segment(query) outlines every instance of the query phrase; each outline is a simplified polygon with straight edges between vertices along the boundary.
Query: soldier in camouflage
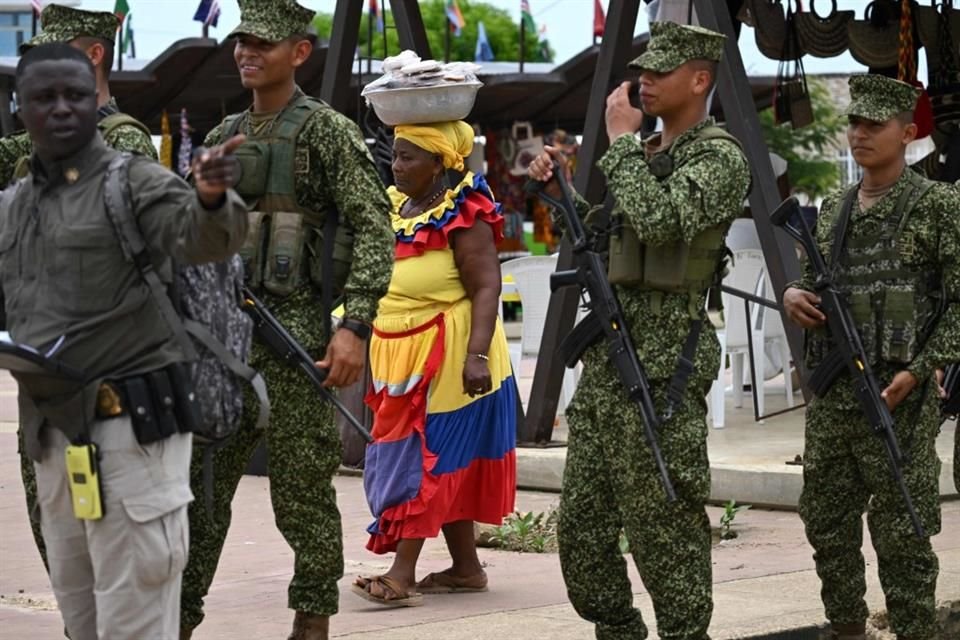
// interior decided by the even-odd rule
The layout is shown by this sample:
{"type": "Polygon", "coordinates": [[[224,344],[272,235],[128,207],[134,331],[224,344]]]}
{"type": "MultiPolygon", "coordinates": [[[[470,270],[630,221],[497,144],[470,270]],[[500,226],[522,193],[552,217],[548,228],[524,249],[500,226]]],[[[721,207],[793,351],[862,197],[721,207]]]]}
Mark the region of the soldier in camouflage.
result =
{"type": "MultiPolygon", "coordinates": [[[[21,46],[21,53],[31,47],[50,42],[65,42],[86,53],[95,67],[98,96],[98,118],[102,125],[106,119],[110,126],[106,132],[101,126],[107,145],[117,150],[135,153],[157,159],[157,153],[145,126],[120,113],[115,100],[110,95],[108,80],[113,59],[114,45],[113,40],[120,24],[113,13],[87,11],[50,3],[45,7],[40,17],[42,32],[21,46]]],[[[26,131],[0,138],[0,185],[6,186],[13,179],[25,176],[33,145],[26,131]]],[[[48,564],[40,527],[34,468],[20,441],[21,474],[33,536],[45,568],[48,564]]]]}
{"type": "MultiPolygon", "coordinates": [[[[864,172],[862,182],[824,199],[816,228],[817,241],[825,257],[835,255],[834,272],[837,285],[847,298],[858,330],[895,422],[895,432],[906,461],[903,476],[928,537],[941,531],[938,482],[940,467],[934,444],[942,422],[934,370],[960,357],[960,259],[960,230],[955,213],[960,209],[960,195],[951,185],[929,181],[906,168],[905,149],[918,132],[912,118],[918,92],[910,85],[877,74],[851,77],[847,135],[853,155],[864,172]],[[838,232],[846,220],[846,234],[838,232]]],[[[848,377],[842,377],[821,397],[814,398],[806,410],[804,485],[799,506],[821,581],[826,615],[838,640],[863,640],[867,615],[861,517],[866,514],[892,630],[899,640],[931,640],[938,635],[934,600],[939,565],[929,539],[916,536],[880,440],[872,431],[857,402],[848,377]]],[[[788,317],[808,331],[806,358],[811,369],[821,361],[831,346],[812,286],[813,274],[808,264],[801,281],[788,285],[783,300],[788,317]]]]}
{"type": "MultiPolygon", "coordinates": [[[[389,221],[390,203],[357,125],[325,104],[304,95],[295,83],[295,70],[308,59],[313,48],[307,35],[314,13],[290,0],[240,0],[241,24],[231,35],[236,37],[235,57],[244,87],[253,90],[253,107],[229,117],[207,136],[211,145],[235,132],[246,133],[249,142],[238,150],[245,174],[236,188],[252,208],[250,241],[242,251],[250,283],[289,331],[329,371],[328,386],[343,387],[356,381],[366,358],[366,338],[380,298],[386,293],[392,272],[394,240],[389,221]],[[342,286],[346,318],[331,338],[325,334],[323,315],[330,313],[317,299],[321,283],[334,280],[322,275],[322,236],[327,217],[336,209],[339,216],[335,273],[348,273],[342,286]],[[339,231],[352,233],[350,242],[339,231]]],[[[288,605],[296,612],[291,640],[316,640],[328,638],[329,617],[338,611],[338,581],[343,572],[341,525],[332,478],[341,460],[341,446],[331,407],[321,399],[303,374],[284,365],[256,339],[250,362],[267,380],[272,407],[271,424],[265,433],[254,428],[256,413],[252,397],[247,398],[243,428],[213,458],[215,508],[209,515],[201,503],[190,508],[191,547],[182,590],[181,636],[186,639],[203,618],[202,601],[212,581],[231,517],[230,502],[254,450],[265,436],[268,451],[271,495],[277,525],[295,554],[294,575],[288,590],[288,605]]],[[[201,464],[195,459],[193,471],[194,490],[201,496],[201,464]]]]}
{"type": "MultiPolygon", "coordinates": [[[[149,130],[131,117],[121,113],[117,104],[110,94],[109,78],[114,56],[114,39],[119,26],[119,21],[114,13],[88,11],[51,3],[43,9],[40,18],[42,32],[21,46],[21,53],[30,47],[50,42],[66,42],[86,53],[97,71],[98,113],[101,124],[101,131],[107,145],[118,150],[135,153],[157,159],[157,152],[151,140],[149,130]]],[[[26,172],[26,160],[32,151],[29,137],[25,131],[0,139],[0,185],[8,185],[13,178],[22,177],[26,172]]]]}
{"type": "MultiPolygon", "coordinates": [[[[619,547],[620,531],[626,531],[634,561],[654,602],[659,637],[672,640],[705,640],[712,612],[711,531],[704,505],[710,494],[705,395],[718,368],[719,343],[705,312],[707,290],[722,268],[723,244],[727,229],[740,212],[751,180],[748,166],[737,141],[714,125],[707,108],[725,36],[702,28],[665,22],[652,24],[649,49],[631,64],[640,69],[640,97],[645,113],[663,119],[663,132],[641,142],[636,136],[643,113],[630,106],[627,82],[608,96],[606,118],[610,147],[598,164],[614,202],[609,274],[628,321],[638,356],[649,377],[658,411],[665,410],[667,388],[694,322],[702,323],[687,394],[657,435],[678,500],[668,503],[650,450],[645,446],[641,418],[622,387],[604,344],[595,344],[585,354],[583,375],[567,414],[570,430],[558,532],[561,565],[570,600],[580,615],[595,624],[598,640],[644,639],[648,632],[639,610],[635,608],[626,566],[619,547]],[[677,257],[686,250],[704,259],[681,264],[677,257]],[[660,280],[666,271],[683,277],[671,286],[660,280]],[[634,265],[643,249],[651,260],[634,265]]],[[[530,165],[531,178],[549,181],[554,161],[565,165],[562,154],[550,147],[530,165]]],[[[589,205],[578,197],[579,214],[588,215],[589,205]]],[[[555,180],[544,188],[559,196],[555,180]]]]}

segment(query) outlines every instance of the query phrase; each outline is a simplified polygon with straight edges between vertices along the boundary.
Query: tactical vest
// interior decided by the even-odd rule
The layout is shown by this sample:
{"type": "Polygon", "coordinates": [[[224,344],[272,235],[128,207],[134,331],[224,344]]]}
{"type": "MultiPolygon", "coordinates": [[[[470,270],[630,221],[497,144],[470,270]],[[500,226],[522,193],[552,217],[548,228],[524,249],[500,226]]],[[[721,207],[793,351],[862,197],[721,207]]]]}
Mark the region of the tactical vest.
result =
{"type": "MultiPolygon", "coordinates": [[[[725,231],[723,226],[710,227],[700,232],[689,244],[681,241],[665,245],[649,245],[640,242],[635,230],[620,216],[615,216],[609,246],[608,276],[611,283],[664,293],[685,293],[689,295],[691,318],[699,316],[701,310],[698,306],[698,298],[722,277],[723,264],[727,254],[724,244],[725,231]]],[[[650,161],[656,179],[663,181],[673,173],[674,165],[672,156],[668,150],[655,155],[650,161]]],[[[720,127],[708,126],[699,131],[692,140],[701,141],[720,139],[730,141],[742,150],[738,140],[720,127]]],[[[663,296],[653,296],[654,313],[658,313],[663,296]]]]}
{"type": "MultiPolygon", "coordinates": [[[[241,166],[241,178],[235,189],[249,207],[249,232],[240,253],[244,262],[246,281],[254,290],[263,289],[276,296],[286,296],[311,281],[320,288],[323,284],[322,261],[324,223],[329,215],[337,215],[336,211],[318,212],[304,208],[298,202],[296,194],[296,178],[310,171],[309,148],[297,148],[297,138],[309,119],[316,111],[329,107],[315,99],[301,94],[292,101],[266,130],[259,134],[247,134],[247,140],[235,152],[241,166]]],[[[333,249],[333,293],[340,296],[348,275],[353,251],[353,230],[346,223],[337,224],[333,249]]],[[[230,115],[224,122],[224,140],[238,133],[245,114],[230,115]]]]}
{"type": "MultiPolygon", "coordinates": [[[[940,315],[944,298],[942,282],[933,274],[912,268],[906,264],[916,249],[912,233],[906,230],[909,218],[916,205],[934,183],[909,170],[906,174],[908,182],[890,215],[874,234],[843,240],[838,229],[843,223],[843,212],[834,227],[831,253],[840,252],[835,262],[835,283],[846,298],[866,352],[874,361],[906,365],[918,354],[940,315]]],[[[829,345],[825,331],[809,333],[808,351],[812,365],[816,365],[826,356],[829,345]]],[[[854,185],[845,195],[842,206],[852,208],[858,186],[854,185]]]]}
{"type": "MultiPolygon", "coordinates": [[[[108,138],[119,128],[125,126],[131,126],[137,128],[149,137],[151,134],[149,130],[145,125],[135,118],[127,114],[117,112],[109,114],[98,121],[97,127],[104,139],[108,138]]],[[[27,176],[29,172],[29,155],[19,159],[14,167],[13,179],[17,180],[27,176]]]]}

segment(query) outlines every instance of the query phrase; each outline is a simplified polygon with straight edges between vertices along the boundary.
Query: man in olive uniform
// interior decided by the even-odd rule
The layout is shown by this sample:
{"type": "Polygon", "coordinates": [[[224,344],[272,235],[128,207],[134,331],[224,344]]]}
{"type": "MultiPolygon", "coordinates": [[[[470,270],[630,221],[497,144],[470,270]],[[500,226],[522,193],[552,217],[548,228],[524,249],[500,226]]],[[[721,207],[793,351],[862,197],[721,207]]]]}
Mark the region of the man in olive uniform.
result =
{"type": "Polygon", "coordinates": [[[62,42],[35,46],[19,60],[16,78],[23,119],[33,146],[28,175],[7,189],[0,200],[0,294],[3,325],[14,341],[49,354],[78,374],[44,374],[5,359],[19,385],[19,420],[26,452],[34,462],[43,535],[49,559],[51,584],[70,639],[83,640],[102,638],[176,639],[179,628],[179,590],[187,552],[187,504],[192,500],[189,479],[193,385],[187,363],[189,343],[180,342],[160,303],[171,275],[171,261],[193,263],[221,260],[235,252],[246,236],[247,218],[243,201],[228,188],[237,173],[229,152],[243,141],[242,135],[208,151],[194,165],[195,189],[156,162],[109,149],[98,134],[95,71],[84,53],[62,42]],[[137,244],[118,228],[133,224],[139,230],[137,244]]]}
{"type": "MultiPolygon", "coordinates": [[[[43,32],[21,46],[22,53],[39,44],[54,42],[65,42],[86,53],[94,66],[96,74],[99,127],[107,145],[117,150],[140,154],[156,160],[157,154],[147,128],[128,115],[120,113],[115,100],[111,97],[108,80],[114,53],[114,38],[120,24],[114,13],[86,11],[55,4],[45,6],[40,18],[43,32]]],[[[32,151],[30,136],[27,131],[0,138],[0,186],[6,186],[12,179],[22,177],[28,171],[28,161],[32,151]]],[[[47,566],[47,560],[38,517],[33,463],[25,453],[20,442],[21,472],[33,536],[42,560],[47,566]]]]}
{"type": "MultiPolygon", "coordinates": [[[[114,40],[120,24],[114,13],[88,11],[51,3],[43,9],[40,18],[42,32],[21,46],[21,53],[40,44],[55,42],[68,43],[87,54],[96,70],[99,128],[108,146],[119,150],[138,154],[157,159],[157,152],[151,140],[149,130],[129,115],[121,113],[115,100],[111,97],[109,78],[114,58],[114,40]]],[[[26,131],[0,138],[0,187],[9,184],[12,179],[20,177],[26,172],[26,160],[31,154],[30,139],[26,131]]]]}
{"type": "MultiPolygon", "coordinates": [[[[821,596],[836,639],[864,639],[866,616],[862,516],[865,510],[893,632],[902,640],[930,640],[938,635],[934,601],[939,563],[928,538],[941,530],[938,483],[940,464],[934,445],[942,420],[934,370],[960,357],[960,226],[957,221],[960,196],[952,185],[929,181],[906,167],[905,152],[917,131],[912,119],[918,92],[910,85],[875,74],[851,77],[847,135],[854,158],[864,171],[861,183],[826,197],[821,207],[815,233],[822,252],[831,262],[836,284],[850,304],[851,313],[895,422],[894,430],[905,458],[904,479],[927,537],[918,538],[891,471],[882,440],[874,434],[855,397],[849,377],[843,376],[821,397],[815,398],[807,408],[804,461],[804,486],[799,505],[822,585],[821,596]]],[[[806,357],[811,370],[823,360],[832,344],[813,290],[813,271],[807,266],[802,280],[787,286],[783,302],[790,319],[808,330],[806,357]]]]}
{"type": "MultiPolygon", "coordinates": [[[[631,586],[618,541],[624,529],[636,564],[655,605],[659,637],[672,640],[705,640],[712,612],[711,532],[704,505],[710,494],[705,395],[718,369],[719,343],[705,312],[707,291],[722,271],[724,238],[748,191],[751,176],[738,142],[709,119],[707,105],[725,39],[723,35],[698,27],[661,22],[652,24],[648,50],[630,64],[641,70],[639,93],[644,112],[663,119],[663,132],[643,142],[636,137],[644,113],[630,106],[627,82],[608,96],[606,118],[610,147],[598,164],[613,200],[609,276],[627,318],[638,356],[649,377],[657,410],[663,415],[681,352],[695,364],[682,400],[659,430],[659,442],[678,500],[668,502],[651,451],[645,446],[640,414],[626,396],[605,344],[595,344],[584,354],[582,379],[567,413],[570,431],[558,530],[561,563],[570,601],[582,617],[596,624],[597,639],[645,639],[648,630],[633,603],[631,586]],[[685,346],[692,331],[700,331],[691,348],[685,346]],[[691,259],[677,264],[687,248],[691,259]]],[[[531,164],[530,177],[545,181],[552,177],[552,162],[566,163],[556,150],[549,149],[531,164]]],[[[588,214],[588,203],[577,198],[581,216],[588,214]]],[[[544,188],[559,195],[556,181],[544,188]]]]}
{"type": "MultiPolygon", "coordinates": [[[[250,285],[323,369],[329,367],[328,386],[348,386],[358,378],[366,355],[366,341],[379,299],[386,293],[392,271],[394,241],[389,222],[390,206],[372,160],[357,126],[324,103],[304,95],[295,82],[295,70],[309,58],[313,46],[307,34],[315,13],[289,0],[240,0],[241,24],[230,35],[236,38],[235,57],[244,87],[253,91],[253,106],[246,111],[229,117],[207,137],[210,145],[238,131],[249,138],[239,151],[244,175],[236,188],[253,210],[248,244],[241,251],[250,285]],[[324,282],[344,293],[345,320],[331,338],[325,335],[324,316],[331,312],[321,303],[324,282]],[[325,225],[333,211],[339,218],[333,273],[322,275],[325,225]]],[[[253,428],[253,400],[248,403],[241,432],[213,458],[215,508],[211,515],[199,504],[191,508],[191,552],[183,590],[183,638],[203,620],[202,601],[211,583],[231,518],[230,502],[257,443],[266,437],[272,502],[277,525],[295,554],[294,575],[288,590],[288,606],[296,612],[291,638],[299,640],[327,638],[328,618],[338,611],[338,581],[343,571],[341,528],[332,478],[340,462],[341,446],[331,406],[324,402],[301,372],[287,367],[263,344],[255,339],[250,365],[264,374],[272,404],[271,424],[264,433],[253,428]]],[[[194,464],[195,491],[199,491],[202,474],[199,463],[194,464]]]]}

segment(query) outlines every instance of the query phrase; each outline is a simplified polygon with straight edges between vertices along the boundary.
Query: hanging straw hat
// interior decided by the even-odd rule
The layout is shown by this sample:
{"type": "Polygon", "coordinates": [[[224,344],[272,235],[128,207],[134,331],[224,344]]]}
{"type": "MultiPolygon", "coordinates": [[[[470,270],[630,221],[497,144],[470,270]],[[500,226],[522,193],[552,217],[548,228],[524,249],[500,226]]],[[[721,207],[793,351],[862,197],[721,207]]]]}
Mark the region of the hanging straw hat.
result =
{"type": "Polygon", "coordinates": [[[810,5],[807,12],[797,13],[795,17],[797,30],[801,45],[804,51],[815,57],[824,58],[829,58],[839,55],[849,47],[848,26],[855,16],[855,11],[838,11],[837,0],[831,0],[832,4],[831,12],[823,19],[816,13],[815,0],[810,0],[810,5]]]}
{"type": "MultiPolygon", "coordinates": [[[[943,43],[940,42],[941,38],[942,28],[940,21],[942,17],[941,12],[947,12],[947,18],[949,22],[949,32],[953,34],[960,34],[960,11],[955,10],[949,5],[943,4],[939,6],[920,6],[914,7],[914,19],[917,25],[920,40],[926,51],[927,63],[932,82],[935,75],[935,70],[939,69],[944,62],[950,62],[942,60],[943,43]]],[[[953,59],[956,63],[956,54],[953,59]]]]}
{"type": "Polygon", "coordinates": [[[848,25],[849,46],[852,56],[859,62],[872,69],[895,67],[898,63],[899,53],[899,6],[895,0],[873,0],[866,8],[863,20],[853,20],[848,25]]]}

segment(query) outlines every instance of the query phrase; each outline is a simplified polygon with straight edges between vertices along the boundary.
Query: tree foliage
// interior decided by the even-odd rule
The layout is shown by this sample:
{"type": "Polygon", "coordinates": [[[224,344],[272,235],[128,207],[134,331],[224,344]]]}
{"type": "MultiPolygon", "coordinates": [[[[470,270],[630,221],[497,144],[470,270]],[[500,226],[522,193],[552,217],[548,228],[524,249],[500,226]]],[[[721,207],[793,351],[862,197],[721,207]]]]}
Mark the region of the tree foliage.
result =
{"type": "Polygon", "coordinates": [[[768,109],[760,113],[761,130],[769,149],[786,160],[788,164],[788,177],[794,190],[805,195],[812,201],[822,197],[839,186],[840,170],[833,157],[837,146],[837,139],[846,123],[835,107],[827,86],[816,79],[808,78],[808,82],[815,121],[807,127],[795,129],[789,124],[777,125],[774,121],[773,109],[768,109]]]}
{"type": "MultiPolygon", "coordinates": [[[[467,0],[458,0],[458,5],[466,23],[459,36],[450,34],[450,60],[473,61],[476,48],[478,24],[483,22],[491,48],[497,61],[517,61],[520,57],[520,25],[511,18],[509,12],[486,3],[467,0]]],[[[445,10],[446,0],[426,0],[419,4],[432,54],[435,59],[442,60],[445,52],[445,29],[449,28],[445,10]]],[[[394,24],[391,11],[385,11],[384,22],[389,27],[379,34],[374,23],[372,55],[377,59],[384,59],[384,41],[386,41],[386,55],[395,55],[401,51],[396,29],[390,28],[394,24]]],[[[553,62],[554,53],[547,40],[539,41],[537,35],[525,30],[524,37],[525,52],[524,60],[528,62],[553,62]]],[[[329,38],[332,31],[333,15],[318,13],[314,22],[319,38],[329,38]]],[[[367,56],[370,15],[365,12],[361,21],[359,36],[360,55],[367,56]]]]}

